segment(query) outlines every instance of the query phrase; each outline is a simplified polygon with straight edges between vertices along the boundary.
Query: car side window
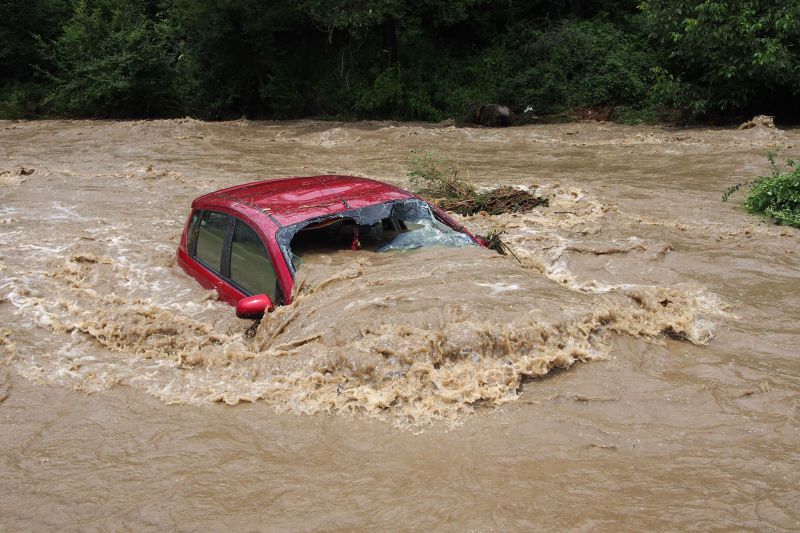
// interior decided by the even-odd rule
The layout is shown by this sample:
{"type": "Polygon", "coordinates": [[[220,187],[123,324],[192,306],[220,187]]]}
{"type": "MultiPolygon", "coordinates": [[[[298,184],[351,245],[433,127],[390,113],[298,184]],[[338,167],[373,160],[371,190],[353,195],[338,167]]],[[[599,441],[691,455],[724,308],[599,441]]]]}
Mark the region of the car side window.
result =
{"type": "Polygon", "coordinates": [[[235,225],[231,244],[230,267],[230,278],[252,295],[265,293],[274,303],[276,299],[276,274],[264,244],[258,234],[244,222],[237,219],[235,225]]]}
{"type": "Polygon", "coordinates": [[[202,211],[194,211],[191,217],[191,221],[189,225],[189,230],[187,238],[187,250],[190,256],[194,257],[196,254],[196,249],[197,237],[199,229],[199,219],[202,211]]]}
{"type": "Polygon", "coordinates": [[[229,218],[226,214],[209,211],[207,211],[202,214],[197,231],[195,247],[195,257],[216,271],[221,273],[221,266],[222,254],[229,222],[229,218]]]}

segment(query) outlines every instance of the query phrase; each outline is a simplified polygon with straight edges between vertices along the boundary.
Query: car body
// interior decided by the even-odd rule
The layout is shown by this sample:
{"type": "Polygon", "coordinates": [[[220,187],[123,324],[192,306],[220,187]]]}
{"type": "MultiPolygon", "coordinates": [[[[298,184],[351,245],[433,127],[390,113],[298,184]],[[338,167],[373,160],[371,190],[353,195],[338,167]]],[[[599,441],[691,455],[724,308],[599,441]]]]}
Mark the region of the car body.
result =
{"type": "Polygon", "coordinates": [[[237,307],[237,315],[244,317],[255,317],[276,305],[291,303],[294,277],[298,262],[292,247],[296,237],[320,239],[335,235],[339,240],[352,238],[352,249],[358,249],[363,235],[375,236],[378,251],[419,247],[430,235],[435,235],[434,243],[442,242],[448,245],[484,245],[483,241],[473,235],[439,209],[411,193],[394,186],[366,178],[334,175],[276,179],[244,184],[206,194],[194,200],[177,251],[177,263],[204,287],[216,290],[221,300],[237,307]],[[392,237],[381,244],[380,236],[392,237]]]}

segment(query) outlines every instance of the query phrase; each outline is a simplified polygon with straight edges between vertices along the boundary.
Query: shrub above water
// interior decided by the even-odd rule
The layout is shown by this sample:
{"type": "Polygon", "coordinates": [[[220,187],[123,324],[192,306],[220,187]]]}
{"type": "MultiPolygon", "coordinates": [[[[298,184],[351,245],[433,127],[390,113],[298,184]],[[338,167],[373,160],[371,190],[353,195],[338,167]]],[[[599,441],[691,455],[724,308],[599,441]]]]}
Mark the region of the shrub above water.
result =
{"type": "Polygon", "coordinates": [[[756,181],[752,186],[745,201],[745,206],[748,212],[762,214],[770,218],[778,224],[792,226],[800,228],[800,165],[794,161],[788,161],[789,170],[783,173],[777,172],[771,176],[762,178],[756,181]]]}
{"type": "MultiPolygon", "coordinates": [[[[771,176],[760,177],[749,183],[750,188],[744,203],[747,212],[766,216],[777,224],[791,226],[800,228],[800,163],[791,159],[786,162],[787,167],[783,172],[775,163],[775,154],[771,152],[768,156],[773,167],[773,171],[771,176]]],[[[723,201],[727,201],[730,194],[737,190],[741,184],[731,187],[723,196],[723,201]]]]}

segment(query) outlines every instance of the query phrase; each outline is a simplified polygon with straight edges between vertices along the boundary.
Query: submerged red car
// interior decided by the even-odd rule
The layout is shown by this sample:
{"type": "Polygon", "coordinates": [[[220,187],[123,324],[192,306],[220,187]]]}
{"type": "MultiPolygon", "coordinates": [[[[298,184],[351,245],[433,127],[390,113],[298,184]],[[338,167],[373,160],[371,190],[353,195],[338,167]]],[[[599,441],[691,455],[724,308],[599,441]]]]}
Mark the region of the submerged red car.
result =
{"type": "Polygon", "coordinates": [[[178,264],[205,287],[216,289],[220,299],[236,306],[237,317],[256,318],[278,305],[290,304],[295,272],[300,268],[303,253],[310,249],[346,249],[384,252],[431,246],[484,246],[483,242],[449,217],[437,207],[402,189],[370,179],[349,176],[326,175],[277,179],[244,184],[210,193],[195,199],[177,251],[178,264]]]}

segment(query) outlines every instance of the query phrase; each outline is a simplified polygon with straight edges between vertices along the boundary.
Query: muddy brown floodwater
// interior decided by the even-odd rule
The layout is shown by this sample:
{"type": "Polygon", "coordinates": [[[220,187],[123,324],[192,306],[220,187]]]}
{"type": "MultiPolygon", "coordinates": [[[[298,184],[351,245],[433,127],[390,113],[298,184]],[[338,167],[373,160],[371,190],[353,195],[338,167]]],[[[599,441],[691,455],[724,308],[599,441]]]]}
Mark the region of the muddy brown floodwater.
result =
{"type": "Polygon", "coordinates": [[[130,530],[439,529],[463,531],[544,530],[800,530],[800,231],[768,225],[719,199],[724,188],[770,170],[763,155],[770,146],[800,156],[800,130],[659,129],[588,123],[491,130],[414,124],[301,122],[281,123],[173,121],[0,123],[0,490],[0,530],[130,530]],[[364,175],[403,185],[411,150],[436,148],[450,154],[477,186],[523,185],[550,196],[550,206],[522,215],[461,217],[476,233],[502,227],[518,261],[479,249],[437,249],[385,254],[346,252],[309,257],[299,271],[297,302],[274,312],[251,339],[243,335],[248,325],[175,266],[174,253],[192,198],[223,186],[280,176],[331,173],[364,175]]]}

